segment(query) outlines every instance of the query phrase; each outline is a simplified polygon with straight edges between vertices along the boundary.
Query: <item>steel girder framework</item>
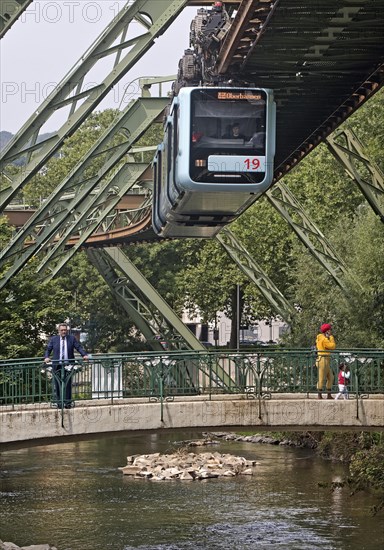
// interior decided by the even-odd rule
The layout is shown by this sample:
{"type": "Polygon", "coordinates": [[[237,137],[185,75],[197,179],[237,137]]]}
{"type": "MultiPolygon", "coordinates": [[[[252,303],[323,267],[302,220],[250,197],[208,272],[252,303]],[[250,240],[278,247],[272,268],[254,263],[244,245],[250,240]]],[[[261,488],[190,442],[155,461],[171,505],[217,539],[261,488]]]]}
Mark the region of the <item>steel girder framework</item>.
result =
{"type": "MultiPolygon", "coordinates": [[[[61,236],[57,243],[53,242],[51,247],[36,270],[45,279],[55,277],[82,245],[97,229],[103,226],[103,222],[107,216],[117,205],[121,198],[141,180],[147,171],[148,164],[133,163],[126,163],[121,167],[107,184],[103,186],[103,189],[93,196],[92,206],[81,213],[79,217],[73,225],[67,228],[65,234],[61,236]],[[68,248],[66,243],[70,242],[71,238],[76,232],[78,236],[72,240],[74,244],[68,248]]],[[[149,224],[151,219],[151,201],[144,198],[142,206],[131,215],[129,221],[131,227],[138,231],[149,224]]],[[[103,227],[108,240],[108,227],[103,227]]]]}
{"type": "Polygon", "coordinates": [[[159,336],[167,342],[171,349],[186,349],[205,350],[203,345],[184,324],[149,282],[120,249],[116,247],[111,247],[104,249],[87,249],[87,255],[91,262],[99,271],[107,283],[120,304],[127,312],[135,324],[155,350],[164,350],[160,342],[154,337],[159,336]]]}
{"type": "MultiPolygon", "coordinates": [[[[206,351],[205,347],[192,333],[123,252],[119,248],[112,247],[104,249],[88,249],[87,254],[90,261],[99,271],[109,286],[118,302],[122,306],[145,337],[154,350],[165,350],[156,336],[161,336],[170,350],[189,349],[197,351],[206,351]]],[[[219,378],[225,386],[232,387],[234,382],[218,363],[212,362],[212,374],[215,378],[219,378]]]]}
{"type": "Polygon", "coordinates": [[[352,130],[347,129],[343,129],[337,131],[326,139],[326,143],[330,151],[340,163],[348,175],[358,186],[375,213],[379,216],[382,222],[384,222],[384,177],[378,166],[365,154],[363,145],[352,130]]]}
{"type": "MultiPolygon", "coordinates": [[[[322,264],[331,274],[341,287],[339,275],[340,271],[346,275],[345,266],[326,242],[323,235],[316,229],[305,214],[299,214],[302,219],[301,223],[296,222],[300,208],[293,196],[285,186],[276,187],[270,191],[269,200],[289,222],[301,239],[322,264]],[[311,243],[314,238],[321,242],[321,246],[311,243]],[[288,207],[294,213],[292,218],[288,212],[288,207]]],[[[104,215],[95,215],[95,208],[100,210],[103,194],[107,189],[103,189],[100,196],[90,203],[83,216],[78,213],[72,221],[72,225],[65,226],[61,228],[60,240],[50,245],[49,253],[40,265],[40,271],[49,268],[53,276],[61,267],[85,241],[86,235],[90,235],[89,226],[96,227],[93,220],[101,221],[113,207],[104,210],[104,215]],[[80,231],[82,235],[71,252],[65,251],[66,244],[75,231],[80,231]],[[56,261],[56,265],[52,269],[50,265],[56,261]],[[86,227],[88,222],[92,222],[86,227]]],[[[272,286],[267,291],[272,293],[269,300],[272,305],[279,291],[272,286]]],[[[133,170],[132,166],[125,164],[121,173],[127,176],[126,170],[133,170]]],[[[81,100],[81,94],[74,98],[74,103],[76,109],[77,102],[81,100]]],[[[120,170],[113,177],[121,181],[125,178],[119,177],[120,170]]],[[[236,255],[240,249],[232,243],[232,252],[237,249],[236,255]]],[[[265,288],[269,287],[270,283],[263,281],[265,288]]],[[[137,166],[139,173],[143,167],[137,166]]],[[[41,250],[43,245],[39,245],[37,250],[41,250]]],[[[247,258],[244,264],[250,265],[247,258]]],[[[285,308],[285,317],[289,308],[285,308]]],[[[130,185],[134,177],[130,178],[130,185]]],[[[68,207],[72,204],[67,201],[68,207]]],[[[35,150],[33,146],[29,151],[35,150]]],[[[228,243],[232,240],[228,237],[228,243]]],[[[52,239],[47,241],[52,243],[52,239]]],[[[251,271],[255,268],[254,264],[251,271]]],[[[71,210],[67,208],[67,212],[71,210]]]]}
{"type": "Polygon", "coordinates": [[[295,166],[381,87],[384,82],[384,0],[322,0],[318,2],[311,0],[250,0],[241,4],[229,31],[222,44],[216,68],[220,74],[229,78],[242,79],[257,86],[273,89],[277,105],[276,132],[275,181],[279,180],[295,166]]]}
{"type": "Polygon", "coordinates": [[[295,311],[293,307],[285,298],[266,273],[250,255],[246,249],[229,229],[224,228],[216,235],[216,239],[220,242],[234,262],[238,265],[241,270],[257,287],[272,307],[280,317],[288,322],[295,311]]]}
{"type": "MultiPolygon", "coordinates": [[[[20,16],[33,1],[34,0],[1,0],[0,5],[0,40],[20,16]]],[[[188,0],[187,3],[190,6],[204,6],[202,5],[211,6],[212,4],[212,0],[188,0]]],[[[230,2],[226,2],[227,5],[231,4],[235,7],[239,5],[242,0],[230,0],[230,2]]]]}
{"type": "MultiPolygon", "coordinates": [[[[103,134],[96,143],[83,157],[76,166],[58,186],[47,200],[10,242],[0,255],[0,266],[12,259],[12,264],[0,282],[1,289],[11,277],[21,270],[26,261],[51,245],[50,260],[58,260],[63,252],[69,239],[79,230],[86,231],[91,226],[96,229],[95,220],[101,222],[114,207],[131,185],[132,169],[137,178],[144,171],[144,167],[134,168],[130,165],[119,166],[119,164],[130,149],[152,123],[158,120],[169,100],[165,98],[144,98],[131,102],[103,134]],[[102,168],[92,168],[93,161],[102,155],[106,155],[102,168]],[[114,169],[114,173],[111,178],[103,179],[114,169]],[[120,136],[124,141],[116,142],[116,136],[120,136]]],[[[79,247],[85,239],[85,234],[78,242],[79,247]]]]}
{"type": "Polygon", "coordinates": [[[286,221],[288,222],[293,230],[306,247],[333,278],[340,288],[346,291],[345,280],[351,276],[346,265],[322,233],[305,212],[300,204],[296,199],[294,195],[284,183],[281,181],[266,192],[266,196],[269,201],[286,221]]]}
{"type": "Polygon", "coordinates": [[[34,0],[2,0],[0,3],[0,39],[2,38],[14,23],[21,15],[25,11],[28,6],[34,0]]]}
{"type": "Polygon", "coordinates": [[[4,149],[0,158],[0,170],[6,172],[7,166],[21,157],[25,157],[27,161],[21,172],[11,180],[10,184],[0,190],[0,212],[4,209],[23,187],[45,164],[59,149],[67,137],[73,134],[85,119],[106,96],[113,87],[154,43],[154,39],[163,33],[187,4],[187,0],[137,0],[133,3],[129,1],[74,67],[30,118],[4,149]],[[54,135],[42,142],[38,142],[40,130],[50,117],[60,109],[69,109],[68,119],[54,135]],[[103,71],[105,57],[112,61],[105,77],[100,84],[88,89],[84,83],[86,75],[99,62],[103,71]],[[127,38],[128,27],[133,20],[141,25],[143,32],[134,38],[127,38]]]}

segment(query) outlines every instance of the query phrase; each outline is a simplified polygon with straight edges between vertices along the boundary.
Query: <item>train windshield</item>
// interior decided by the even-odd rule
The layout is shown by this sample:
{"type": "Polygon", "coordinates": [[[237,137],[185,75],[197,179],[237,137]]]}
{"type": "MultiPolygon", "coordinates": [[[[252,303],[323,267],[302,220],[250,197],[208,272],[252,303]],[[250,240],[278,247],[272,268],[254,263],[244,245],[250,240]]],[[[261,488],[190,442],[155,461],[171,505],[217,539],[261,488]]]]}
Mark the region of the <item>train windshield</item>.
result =
{"type": "Polygon", "coordinates": [[[265,175],[266,141],[266,127],[267,95],[264,90],[244,89],[206,89],[195,89],[191,95],[191,136],[190,176],[192,180],[197,181],[201,180],[220,183],[224,181],[229,181],[229,175],[232,183],[237,178],[239,183],[252,183],[262,181],[265,175]]]}

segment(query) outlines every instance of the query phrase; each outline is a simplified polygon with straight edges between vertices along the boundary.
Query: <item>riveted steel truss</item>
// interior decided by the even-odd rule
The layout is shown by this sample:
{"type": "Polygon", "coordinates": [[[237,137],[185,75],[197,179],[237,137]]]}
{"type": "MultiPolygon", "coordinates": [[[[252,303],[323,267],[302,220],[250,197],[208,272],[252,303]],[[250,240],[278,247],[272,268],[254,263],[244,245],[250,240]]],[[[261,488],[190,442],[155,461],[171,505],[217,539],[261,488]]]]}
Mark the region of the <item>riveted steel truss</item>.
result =
{"type": "Polygon", "coordinates": [[[310,252],[328,272],[334,278],[332,279],[346,292],[345,277],[351,276],[346,265],[323,234],[306,213],[294,195],[284,183],[280,182],[267,191],[266,196],[270,202],[280,214],[290,225],[292,229],[310,252]]]}
{"type": "MultiPolygon", "coordinates": [[[[366,0],[354,0],[340,5],[329,0],[316,4],[310,18],[302,1],[292,0],[272,2],[268,0],[253,0],[241,4],[225,48],[229,57],[221,57],[221,70],[233,69],[248,81],[274,88],[278,106],[277,159],[275,181],[279,179],[383,84],[383,44],[374,37],[382,37],[384,0],[373,3],[366,0]]],[[[188,2],[180,0],[137,0],[129,2],[3,151],[0,165],[5,172],[10,164],[21,157],[28,159],[24,170],[0,191],[0,210],[6,206],[32,177],[75,131],[112,88],[169,25],[188,2]],[[44,123],[61,108],[69,111],[68,121],[50,138],[39,144],[39,135],[44,123]],[[85,89],[85,77],[96,64],[107,58],[112,61],[112,67],[101,82],[91,89],[85,89]],[[128,27],[134,20],[145,30],[135,38],[127,39],[128,27]]],[[[30,257],[41,252],[46,254],[39,267],[41,274],[54,276],[75,252],[89,241],[136,179],[148,182],[144,165],[131,163],[122,157],[130,150],[127,144],[112,145],[107,139],[97,149],[92,149],[32,219],[23,234],[16,236],[0,257],[0,263],[13,262],[4,283],[23,266],[30,257]],[[85,179],[84,172],[94,158],[103,153],[107,159],[100,173],[85,179]]],[[[305,245],[343,289],[348,269],[284,184],[280,183],[268,191],[267,198],[288,222],[305,245]]],[[[352,139],[339,136],[327,142],[337,156],[346,148],[342,140],[353,142],[343,161],[347,171],[357,181],[374,210],[383,218],[382,197],[383,183],[375,173],[369,181],[366,177],[367,167],[356,173],[356,162],[365,163],[364,157],[352,139]]],[[[222,239],[238,262],[242,256],[243,271],[248,274],[283,318],[287,318],[293,311],[292,307],[230,234],[223,233],[222,239]]],[[[136,220],[131,220],[130,225],[140,232],[149,222],[149,205],[144,201],[136,220]]],[[[104,231],[111,238],[112,232],[104,225],[104,231]]],[[[118,129],[126,130],[122,123],[118,129]]]]}
{"type": "Polygon", "coordinates": [[[295,312],[294,307],[290,304],[261,267],[250,255],[246,249],[229,229],[225,228],[216,235],[216,239],[220,242],[232,259],[249,279],[255,284],[262,294],[270,304],[273,309],[280,317],[288,322],[295,312]]]}
{"type": "MultiPolygon", "coordinates": [[[[103,237],[107,241],[113,230],[106,227],[103,222],[111,211],[116,208],[120,200],[128,191],[134,187],[147,170],[147,164],[131,163],[125,163],[114,175],[111,180],[105,183],[97,194],[88,195],[86,204],[78,213],[77,219],[72,212],[73,223],[65,227],[61,226],[59,233],[49,248],[43,260],[36,270],[46,279],[48,274],[50,279],[55,276],[83,244],[89,238],[97,231],[103,231],[103,237]]],[[[132,214],[128,225],[124,228],[124,232],[133,231],[139,231],[141,227],[147,227],[151,222],[151,201],[143,197],[143,203],[140,209],[135,210],[132,214]]]]}
{"type": "Polygon", "coordinates": [[[150,344],[156,349],[164,349],[160,343],[155,337],[160,335],[162,340],[166,341],[170,349],[185,349],[204,350],[205,348],[184,324],[148,281],[123,252],[118,247],[111,247],[104,249],[87,249],[87,255],[91,262],[99,271],[107,283],[120,304],[126,311],[150,344]]]}
{"type": "Polygon", "coordinates": [[[272,88],[277,105],[276,130],[275,181],[279,180],[295,166],[345,120],[380,89],[384,82],[384,0],[360,0],[344,1],[324,0],[317,2],[310,0],[249,0],[241,3],[230,28],[221,45],[216,69],[219,74],[234,79],[242,79],[256,86],[272,88]]]}
{"type": "Polygon", "coordinates": [[[33,0],[2,0],[0,3],[0,40],[10,28],[26,9],[33,0]]]}
{"type": "MultiPolygon", "coordinates": [[[[87,254],[90,261],[98,270],[106,281],[115,297],[131,318],[135,324],[146,338],[154,350],[164,349],[161,343],[156,336],[161,336],[161,340],[166,342],[167,348],[171,350],[186,349],[198,351],[207,351],[203,345],[184,324],[172,309],[163,299],[123,252],[119,248],[112,247],[103,249],[88,249],[87,254]]],[[[220,367],[219,362],[212,361],[209,374],[227,387],[233,387],[233,381],[227,373],[220,367]]]]}
{"type": "Polygon", "coordinates": [[[30,118],[4,149],[0,158],[0,170],[6,172],[9,165],[22,156],[28,160],[22,171],[0,190],[0,212],[4,209],[23,187],[59,149],[67,137],[73,134],[85,119],[106,96],[113,87],[154,43],[154,39],[163,33],[187,4],[187,0],[137,0],[133,2],[128,2],[74,67],[30,118]],[[68,119],[55,134],[43,141],[38,141],[40,131],[49,118],[60,109],[69,110],[68,119]],[[102,82],[88,89],[84,79],[99,61],[106,74],[102,82]],[[127,38],[128,28],[133,21],[140,24],[143,31],[134,38],[127,38]],[[106,71],[104,62],[107,57],[110,62],[110,66],[106,71]]]}
{"type": "MultiPolygon", "coordinates": [[[[17,273],[32,256],[50,248],[47,261],[57,261],[68,245],[69,239],[81,230],[82,234],[75,245],[77,249],[83,242],[91,227],[95,229],[110,212],[133,183],[141,178],[147,166],[126,164],[124,157],[135,143],[154,121],[158,120],[168,102],[168,98],[142,98],[129,104],[62,182],[56,188],[51,195],[28,221],[0,254],[0,266],[12,259],[12,264],[0,282],[1,289],[11,277],[17,273]],[[104,163],[101,168],[93,162],[104,155],[104,163]]],[[[46,261],[39,268],[45,267],[46,261]]]]}
{"type": "Polygon", "coordinates": [[[343,129],[335,132],[325,140],[330,151],[336,158],[344,168],[348,175],[358,186],[375,213],[380,217],[382,222],[384,222],[384,177],[378,166],[365,154],[363,145],[352,130],[347,129],[343,129]]]}

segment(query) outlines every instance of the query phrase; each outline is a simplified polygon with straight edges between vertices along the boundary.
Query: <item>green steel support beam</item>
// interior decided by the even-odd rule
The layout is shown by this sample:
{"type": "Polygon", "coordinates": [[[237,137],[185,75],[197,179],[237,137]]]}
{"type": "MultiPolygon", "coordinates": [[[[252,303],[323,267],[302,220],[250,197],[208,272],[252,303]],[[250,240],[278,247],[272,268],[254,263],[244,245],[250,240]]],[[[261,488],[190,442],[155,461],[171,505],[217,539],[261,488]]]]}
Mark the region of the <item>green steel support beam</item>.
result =
{"type": "Polygon", "coordinates": [[[141,92],[141,97],[150,97],[152,96],[151,92],[151,88],[156,84],[159,86],[159,90],[158,94],[161,98],[163,96],[162,89],[162,85],[166,82],[174,82],[177,78],[177,74],[174,75],[157,77],[153,77],[143,78],[139,79],[139,85],[141,92]]]}
{"type": "Polygon", "coordinates": [[[336,131],[330,136],[326,138],[326,143],[330,151],[340,163],[351,179],[353,179],[358,186],[375,213],[380,217],[382,222],[384,222],[384,177],[378,166],[364,153],[364,149],[362,144],[352,130],[345,129],[336,131]]]}
{"type": "Polygon", "coordinates": [[[342,290],[346,292],[346,287],[343,278],[351,276],[346,265],[336,252],[323,234],[311,220],[293,194],[283,182],[279,182],[266,192],[266,196],[270,202],[282,216],[290,225],[295,233],[311,253],[327,271],[342,290]]]}
{"type": "Polygon", "coordinates": [[[156,335],[162,335],[173,349],[185,348],[195,350],[205,350],[204,346],[191,332],[141,273],[121,250],[115,247],[103,249],[87,249],[87,254],[92,264],[97,267],[119,302],[129,314],[136,325],[151,343],[156,335]],[[101,265],[105,267],[100,271],[101,265]]]}
{"type": "MultiPolygon", "coordinates": [[[[47,200],[16,235],[0,254],[0,267],[12,260],[12,265],[0,281],[0,288],[4,287],[11,277],[20,271],[27,261],[47,246],[57,235],[61,229],[62,233],[78,219],[92,214],[92,206],[94,199],[92,192],[109,173],[123,158],[132,146],[160,115],[168,103],[168,98],[141,98],[128,105],[88,152],[83,157],[76,166],[58,186],[47,200]],[[106,158],[102,167],[92,171],[93,161],[104,153],[106,158]],[[116,136],[123,136],[124,142],[114,146],[116,136]],[[72,200],[64,200],[68,194],[73,194],[72,200]]],[[[106,207],[103,214],[107,215],[110,210],[106,207]]],[[[103,187],[109,186],[108,180],[103,187]]]]}
{"type": "Polygon", "coordinates": [[[128,2],[74,67],[30,118],[4,149],[0,158],[0,170],[6,172],[6,168],[14,161],[23,156],[29,159],[22,171],[0,190],[0,210],[1,212],[24,186],[60,148],[66,138],[73,134],[79,126],[119,81],[154,43],[154,40],[166,30],[187,4],[187,0],[137,0],[133,2],[128,2]],[[70,106],[70,113],[68,119],[54,135],[45,141],[37,143],[37,139],[44,124],[59,110],[70,106]],[[85,85],[85,77],[100,62],[100,70],[107,73],[103,80],[93,88],[87,89],[85,85]],[[134,38],[125,40],[129,24],[134,21],[142,25],[144,31],[134,38]],[[105,57],[112,61],[111,66],[106,70],[105,57]]]}
{"type": "Polygon", "coordinates": [[[163,347],[160,342],[154,337],[162,333],[162,327],[156,324],[157,319],[151,319],[149,310],[146,305],[128,284],[126,284],[126,278],[118,275],[113,264],[103,249],[87,249],[87,255],[90,262],[99,272],[109,286],[112,293],[117,301],[123,308],[150,345],[156,351],[163,351],[163,347]]]}
{"type": "MultiPolygon", "coordinates": [[[[37,269],[44,279],[56,276],[59,272],[85,242],[100,226],[109,213],[113,211],[122,198],[140,179],[148,169],[148,164],[125,163],[117,172],[110,181],[108,181],[99,189],[98,193],[88,195],[77,217],[71,212],[72,223],[60,226],[60,231],[37,269]],[[76,236],[77,242],[72,247],[68,241],[76,236]]],[[[130,225],[136,225],[142,219],[151,220],[151,201],[140,210],[141,218],[132,220],[130,225]]]]}
{"type": "Polygon", "coordinates": [[[288,322],[295,312],[294,307],[289,303],[264,271],[250,255],[246,249],[229,229],[225,228],[215,237],[222,245],[230,256],[235,262],[246,276],[254,283],[279,316],[288,322]]]}
{"type": "MultiPolygon", "coordinates": [[[[108,284],[119,303],[131,317],[133,321],[147,339],[151,345],[157,335],[161,335],[172,349],[189,349],[199,351],[207,351],[203,345],[184,324],[170,307],[129,259],[119,248],[112,247],[104,249],[88,249],[87,254],[90,261],[97,268],[108,284]]],[[[217,363],[212,368],[212,373],[216,376],[228,387],[233,387],[234,382],[217,363]]]]}
{"type": "Polygon", "coordinates": [[[10,28],[26,9],[33,0],[1,0],[0,5],[0,40],[10,28]]]}

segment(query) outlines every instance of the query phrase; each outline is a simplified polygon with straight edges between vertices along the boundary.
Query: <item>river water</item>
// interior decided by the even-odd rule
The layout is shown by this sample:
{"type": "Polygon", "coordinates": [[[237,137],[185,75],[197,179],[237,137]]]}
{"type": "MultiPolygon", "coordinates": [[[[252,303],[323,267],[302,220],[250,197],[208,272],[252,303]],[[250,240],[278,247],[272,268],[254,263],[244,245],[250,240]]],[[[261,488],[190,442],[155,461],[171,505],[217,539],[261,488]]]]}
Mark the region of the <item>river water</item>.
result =
{"type": "Polygon", "coordinates": [[[192,448],[193,452],[227,452],[259,461],[254,475],[192,482],[155,482],[130,479],[117,469],[126,465],[127,455],[160,452],[174,452],[177,441],[200,438],[202,433],[178,432],[160,433],[131,434],[7,450],[1,452],[1,518],[0,539],[22,545],[49,543],[61,550],[250,550],[254,548],[297,550],[311,549],[380,550],[384,547],[383,515],[372,517],[369,512],[374,500],[372,496],[361,493],[352,497],[347,487],[332,491],[329,485],[332,481],[340,481],[347,473],[344,466],[319,459],[311,451],[289,447],[238,442],[222,442],[215,446],[192,448]]]}

